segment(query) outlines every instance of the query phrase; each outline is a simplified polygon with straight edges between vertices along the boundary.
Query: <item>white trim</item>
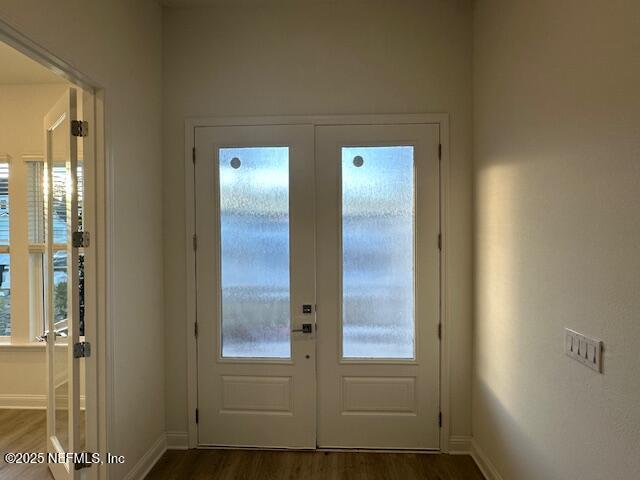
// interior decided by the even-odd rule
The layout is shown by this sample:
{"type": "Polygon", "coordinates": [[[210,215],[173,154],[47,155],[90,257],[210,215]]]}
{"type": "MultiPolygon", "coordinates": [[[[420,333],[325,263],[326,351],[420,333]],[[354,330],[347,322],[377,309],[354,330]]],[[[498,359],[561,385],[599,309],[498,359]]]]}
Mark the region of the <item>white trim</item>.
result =
{"type": "Polygon", "coordinates": [[[0,394],[0,409],[37,409],[39,410],[46,409],[47,399],[46,394],[37,395],[35,394],[20,395],[16,394],[0,394]]]}
{"type": "Polygon", "coordinates": [[[0,41],[4,42],[33,60],[60,76],[84,89],[94,93],[97,83],[92,80],[69,64],[56,56],[49,51],[27,37],[11,26],[11,25],[0,19],[0,41]]]}
{"type": "Polygon", "coordinates": [[[158,438],[148,450],[125,476],[123,480],[140,480],[144,479],[155,465],[160,459],[167,449],[166,438],[165,434],[161,434],[158,438]]]}
{"type": "Polygon", "coordinates": [[[442,426],[440,432],[440,440],[441,450],[446,454],[449,450],[449,441],[451,434],[450,404],[451,400],[450,385],[450,372],[449,323],[449,314],[452,310],[451,299],[449,292],[449,265],[448,258],[449,246],[448,239],[450,202],[449,198],[450,186],[450,146],[449,119],[447,115],[440,123],[439,139],[441,147],[440,174],[440,226],[441,240],[440,265],[440,298],[441,304],[440,312],[441,332],[440,355],[440,408],[442,416],[442,426]]]}
{"type": "MultiPolygon", "coordinates": [[[[8,343],[0,343],[0,352],[5,351],[15,352],[18,351],[25,351],[34,352],[41,351],[43,355],[45,354],[46,344],[42,342],[26,343],[8,343]]],[[[9,337],[0,337],[4,339],[9,337]]]]}
{"type": "MultiPolygon", "coordinates": [[[[0,394],[0,409],[18,409],[16,410],[30,409],[45,410],[47,405],[47,394],[0,394]]],[[[80,396],[80,406],[81,410],[85,410],[86,406],[86,396],[80,396]]],[[[66,401],[65,397],[58,397],[62,401],[66,401]]]]}
{"type": "Polygon", "coordinates": [[[448,449],[448,453],[452,455],[470,455],[471,451],[472,436],[454,435],[449,437],[448,449]]]}
{"type": "MultiPolygon", "coordinates": [[[[235,126],[284,125],[310,124],[314,126],[347,125],[391,125],[414,124],[448,124],[448,113],[431,113],[419,114],[390,114],[340,115],[301,115],[279,116],[215,117],[191,118],[185,120],[186,132],[192,132],[195,127],[235,126]]],[[[189,148],[189,154],[191,154],[191,149],[189,148]]]]}
{"type": "Polygon", "coordinates": [[[26,153],[21,155],[22,160],[25,162],[44,162],[44,156],[43,154],[33,153],[26,153]]]}
{"type": "Polygon", "coordinates": [[[282,125],[311,124],[315,126],[330,125],[439,124],[442,149],[440,168],[440,211],[442,242],[440,262],[441,266],[441,287],[440,285],[442,335],[440,349],[440,408],[442,415],[442,427],[440,431],[440,450],[446,454],[450,449],[450,354],[448,328],[449,313],[452,309],[450,304],[447,255],[448,249],[448,242],[450,175],[449,115],[445,113],[430,113],[424,114],[337,115],[218,117],[188,118],[185,122],[185,200],[186,298],[187,384],[187,404],[188,446],[195,449],[198,445],[197,426],[195,422],[195,410],[197,406],[197,344],[194,334],[196,296],[195,273],[195,253],[192,247],[192,236],[195,231],[194,178],[195,173],[192,153],[195,146],[195,128],[200,127],[231,126],[282,125]]]}
{"type": "Polygon", "coordinates": [[[194,333],[196,314],[196,259],[192,241],[195,230],[195,166],[192,155],[195,148],[195,128],[199,123],[188,119],[185,123],[185,247],[186,251],[185,272],[187,281],[186,286],[186,311],[187,371],[187,409],[186,413],[188,433],[188,448],[196,448],[198,443],[197,432],[197,425],[195,421],[195,411],[197,407],[197,341],[194,333]]]}
{"type": "Polygon", "coordinates": [[[482,450],[473,438],[471,441],[471,455],[484,477],[488,480],[503,480],[503,477],[499,473],[496,467],[482,450]]]}
{"type": "Polygon", "coordinates": [[[187,431],[166,431],[167,445],[167,450],[187,450],[189,447],[189,435],[187,431]]]}

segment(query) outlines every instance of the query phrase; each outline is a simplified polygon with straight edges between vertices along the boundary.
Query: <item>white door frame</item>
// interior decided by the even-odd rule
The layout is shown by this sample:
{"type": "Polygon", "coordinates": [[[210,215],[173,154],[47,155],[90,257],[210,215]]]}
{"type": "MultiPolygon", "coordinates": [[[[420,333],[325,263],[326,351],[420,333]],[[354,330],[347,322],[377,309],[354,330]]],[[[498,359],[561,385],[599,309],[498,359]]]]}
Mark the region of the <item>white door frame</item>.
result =
{"type": "MultiPolygon", "coordinates": [[[[110,253],[113,221],[110,205],[113,196],[112,168],[109,142],[105,132],[105,90],[90,78],[33,41],[0,19],[0,40],[83,90],[83,120],[89,121],[89,134],[85,139],[84,157],[85,207],[85,230],[91,234],[90,247],[85,249],[85,262],[89,275],[85,275],[85,320],[96,327],[89,329],[85,338],[92,346],[92,355],[86,359],[86,412],[87,416],[86,449],[90,452],[97,452],[106,457],[110,427],[112,402],[112,345],[112,324],[109,320],[112,288],[110,288],[111,274],[110,253]]],[[[87,480],[108,479],[109,465],[105,463],[85,470],[87,480]]]]}
{"type": "Polygon", "coordinates": [[[194,189],[195,127],[280,125],[310,124],[314,126],[329,125],[374,125],[439,124],[441,150],[440,173],[440,230],[442,237],[440,284],[440,297],[441,301],[440,318],[442,329],[440,356],[440,407],[442,415],[442,426],[440,432],[440,451],[447,453],[449,449],[450,425],[450,397],[448,320],[451,309],[448,291],[449,265],[447,261],[448,245],[449,179],[449,115],[445,113],[433,113],[429,114],[408,114],[293,116],[224,117],[190,118],[185,120],[185,229],[187,296],[186,307],[187,369],[187,402],[188,448],[198,448],[197,427],[195,413],[197,405],[197,348],[195,335],[196,275],[193,242],[195,227],[195,193],[194,189]]]}

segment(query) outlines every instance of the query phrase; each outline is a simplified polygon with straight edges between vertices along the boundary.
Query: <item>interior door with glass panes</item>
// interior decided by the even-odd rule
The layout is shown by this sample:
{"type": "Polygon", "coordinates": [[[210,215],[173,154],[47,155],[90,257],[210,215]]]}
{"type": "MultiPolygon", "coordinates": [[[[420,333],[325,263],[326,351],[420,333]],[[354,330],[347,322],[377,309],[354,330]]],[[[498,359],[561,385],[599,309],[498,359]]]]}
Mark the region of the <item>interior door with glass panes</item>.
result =
{"type": "Polygon", "coordinates": [[[195,175],[197,302],[198,414],[198,444],[205,446],[233,446],[311,448],[316,447],[315,334],[314,168],[314,129],[310,125],[282,126],[263,126],[196,127],[195,132],[195,175]]]}
{"type": "Polygon", "coordinates": [[[71,87],[47,114],[44,121],[45,143],[44,177],[45,223],[44,284],[46,332],[48,394],[47,403],[47,452],[58,455],[58,461],[48,463],[55,480],[80,478],[74,458],[67,455],[80,452],[82,448],[79,423],[80,407],[79,359],[74,354],[74,345],[79,342],[79,270],[78,249],[74,248],[72,242],[73,232],[78,231],[78,174],[78,140],[72,133],[72,122],[77,117],[77,91],[71,87]]]}
{"type": "Polygon", "coordinates": [[[316,128],[317,229],[318,371],[318,446],[323,447],[398,449],[439,449],[439,245],[439,133],[437,125],[416,125],[320,126],[316,128]]]}

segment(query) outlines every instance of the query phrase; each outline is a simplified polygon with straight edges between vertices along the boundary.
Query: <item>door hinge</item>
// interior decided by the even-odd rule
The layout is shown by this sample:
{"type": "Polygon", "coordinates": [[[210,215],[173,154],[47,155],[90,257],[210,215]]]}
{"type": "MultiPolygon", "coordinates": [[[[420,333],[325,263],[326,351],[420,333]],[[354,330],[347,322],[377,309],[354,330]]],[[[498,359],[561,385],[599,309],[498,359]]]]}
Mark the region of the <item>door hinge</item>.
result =
{"type": "Polygon", "coordinates": [[[442,325],[440,322],[438,325],[438,339],[442,340],[442,325]]]}
{"type": "Polygon", "coordinates": [[[76,231],[78,232],[73,232],[72,237],[72,244],[74,248],[84,248],[89,247],[90,243],[90,236],[89,232],[81,231],[76,231]]]}
{"type": "Polygon", "coordinates": [[[196,408],[195,413],[195,421],[197,425],[199,422],[199,410],[200,409],[196,408]]]}
{"type": "Polygon", "coordinates": [[[442,426],[442,412],[439,412],[438,417],[438,421],[440,429],[442,426]]]}
{"type": "Polygon", "coordinates": [[[198,338],[198,324],[196,321],[194,324],[194,334],[195,338],[198,338]]]}
{"type": "Polygon", "coordinates": [[[197,250],[198,242],[197,235],[195,234],[194,233],[192,238],[193,242],[193,250],[195,251],[197,250]]]}
{"type": "Polygon", "coordinates": [[[91,353],[91,346],[89,342],[77,342],[79,343],[74,343],[73,348],[73,354],[74,358],[83,358],[90,357],[91,353]]]}
{"type": "Polygon", "coordinates": [[[442,144],[439,144],[438,147],[438,158],[441,159],[442,157],[442,144]]]}
{"type": "Polygon", "coordinates": [[[442,235],[440,232],[438,235],[438,249],[441,250],[442,250],[442,235]]]}
{"type": "Polygon", "coordinates": [[[84,137],[88,136],[88,122],[79,120],[72,120],[71,125],[71,130],[72,136],[77,137],[84,137]]]}
{"type": "Polygon", "coordinates": [[[192,160],[195,165],[196,159],[196,150],[195,145],[192,149],[192,160]]]}

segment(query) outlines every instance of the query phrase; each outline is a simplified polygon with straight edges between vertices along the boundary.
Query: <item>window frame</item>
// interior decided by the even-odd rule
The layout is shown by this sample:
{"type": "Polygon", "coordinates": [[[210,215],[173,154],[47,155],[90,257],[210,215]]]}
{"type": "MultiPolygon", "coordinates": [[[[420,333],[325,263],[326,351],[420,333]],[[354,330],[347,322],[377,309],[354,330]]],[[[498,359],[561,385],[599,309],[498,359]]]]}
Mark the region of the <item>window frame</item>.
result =
{"type": "MultiPolygon", "coordinates": [[[[45,280],[44,273],[44,256],[46,252],[46,242],[34,242],[28,233],[27,238],[28,243],[29,269],[27,273],[29,294],[29,312],[28,316],[30,337],[29,342],[38,342],[37,337],[46,334],[48,330],[44,313],[45,308],[44,303],[45,280]],[[32,270],[31,257],[34,253],[42,255],[38,266],[38,281],[34,276],[32,270]],[[39,303],[37,299],[42,299],[39,303]]],[[[82,227],[84,210],[84,164],[80,157],[78,163],[78,202],[79,226],[82,227]]],[[[40,163],[42,167],[39,171],[43,176],[42,181],[44,185],[44,157],[40,155],[24,155],[22,159],[26,162],[40,163]]],[[[67,252],[67,243],[57,243],[52,244],[52,253],[67,252]]],[[[67,329],[69,319],[65,319],[55,322],[56,331],[63,331],[67,329]]],[[[26,208],[26,217],[29,222],[31,205],[27,197],[26,208]]],[[[80,248],[78,254],[84,256],[84,249],[80,248]]],[[[44,234],[46,221],[43,221],[42,229],[44,234]]],[[[44,197],[44,188],[40,192],[44,197]]],[[[27,178],[27,184],[32,179],[27,178]]],[[[27,188],[26,195],[30,194],[27,188]]]]}

